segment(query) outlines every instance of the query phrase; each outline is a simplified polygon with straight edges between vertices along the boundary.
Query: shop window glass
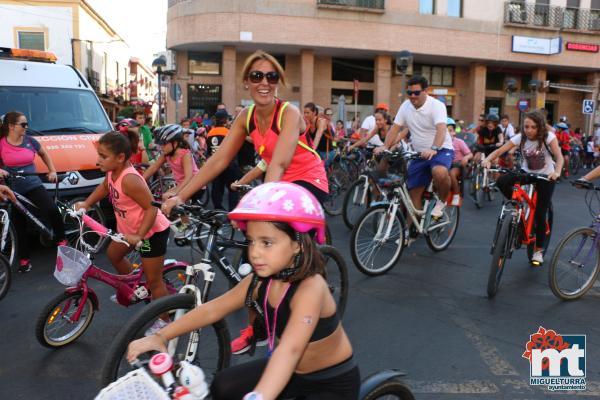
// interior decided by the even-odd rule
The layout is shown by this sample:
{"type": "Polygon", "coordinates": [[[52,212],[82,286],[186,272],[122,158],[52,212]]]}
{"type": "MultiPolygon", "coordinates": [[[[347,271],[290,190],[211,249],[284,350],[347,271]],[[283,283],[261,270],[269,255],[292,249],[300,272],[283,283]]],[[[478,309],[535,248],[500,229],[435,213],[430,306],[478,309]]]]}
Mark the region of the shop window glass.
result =
{"type": "Polygon", "coordinates": [[[451,17],[462,17],[462,0],[448,0],[448,8],[447,15],[451,17]]]}
{"type": "Polygon", "coordinates": [[[221,75],[221,61],[222,57],[220,53],[209,53],[201,52],[203,53],[188,52],[189,72],[190,74],[213,75],[221,75]]]}
{"type": "Polygon", "coordinates": [[[45,51],[45,38],[43,32],[29,32],[19,31],[18,34],[18,38],[19,48],[22,49],[40,50],[45,51]]]}
{"type": "Polygon", "coordinates": [[[332,80],[337,81],[353,81],[355,78],[361,82],[374,82],[374,60],[364,59],[333,58],[332,58],[332,80]]]}
{"type": "Polygon", "coordinates": [[[422,14],[434,14],[435,12],[435,0],[420,0],[419,5],[419,12],[422,14]]]}

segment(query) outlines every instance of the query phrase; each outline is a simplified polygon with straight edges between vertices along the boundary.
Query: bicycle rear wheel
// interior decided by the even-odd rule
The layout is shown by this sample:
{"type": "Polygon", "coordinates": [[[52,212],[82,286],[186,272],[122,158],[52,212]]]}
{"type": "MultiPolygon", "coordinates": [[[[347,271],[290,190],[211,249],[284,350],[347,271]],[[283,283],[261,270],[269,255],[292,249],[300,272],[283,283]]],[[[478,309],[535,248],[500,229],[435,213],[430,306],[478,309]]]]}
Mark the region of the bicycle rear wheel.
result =
{"type": "Polygon", "coordinates": [[[10,288],[12,277],[11,267],[9,262],[5,257],[0,255],[0,300],[7,294],[10,288]]]}
{"type": "MultiPolygon", "coordinates": [[[[9,265],[16,268],[17,266],[17,260],[18,238],[14,225],[8,221],[8,229],[5,241],[4,247],[1,249],[0,253],[6,258],[9,263],[9,265]]],[[[2,231],[3,227],[0,223],[0,234],[2,231]]]]}
{"type": "Polygon", "coordinates": [[[343,206],[344,195],[343,197],[344,188],[348,188],[348,178],[345,172],[339,168],[339,164],[335,164],[332,168],[331,172],[327,174],[327,177],[329,185],[329,192],[326,199],[323,203],[323,207],[326,213],[331,216],[336,216],[341,214],[343,206]]]}
{"type": "Polygon", "coordinates": [[[508,255],[507,244],[509,242],[510,228],[511,223],[512,223],[510,214],[506,214],[499,222],[500,226],[495,242],[492,257],[488,278],[487,289],[488,298],[492,298],[496,295],[503,272],[506,259],[508,255]]]}
{"type": "Polygon", "coordinates": [[[573,300],[581,297],[590,290],[596,281],[600,268],[600,243],[596,231],[588,227],[576,229],[570,232],[561,240],[553,254],[550,264],[549,273],[549,281],[550,287],[555,296],[563,300],[573,300]]]}
{"type": "Polygon", "coordinates": [[[337,311],[340,318],[342,318],[344,313],[347,302],[348,290],[348,274],[346,264],[341,254],[333,246],[324,245],[319,247],[319,250],[324,257],[326,263],[325,270],[327,283],[337,305],[337,311]]]}
{"type": "Polygon", "coordinates": [[[360,217],[368,208],[371,202],[371,193],[369,189],[369,184],[367,180],[362,178],[351,184],[351,185],[344,195],[342,214],[345,225],[351,230],[360,217]],[[366,187],[366,194],[365,191],[365,185],[366,187]]]}
{"type": "Polygon", "coordinates": [[[177,186],[175,179],[171,177],[162,177],[162,178],[154,180],[149,186],[151,192],[155,200],[161,202],[163,201],[162,197],[164,193],[177,186]]]}
{"type": "Polygon", "coordinates": [[[390,270],[396,264],[402,253],[404,245],[405,223],[397,212],[393,215],[390,213],[388,205],[381,205],[370,208],[359,220],[353,229],[351,241],[351,256],[357,268],[366,275],[374,276],[383,274],[390,270]],[[385,239],[385,234],[389,228],[389,236],[385,239]]]}
{"type": "MultiPolygon", "coordinates": [[[[107,352],[107,356],[101,372],[101,386],[105,386],[134,369],[126,360],[127,347],[131,341],[145,336],[146,330],[163,314],[168,314],[173,318],[179,310],[184,314],[194,309],[196,305],[194,296],[190,294],[178,294],[157,299],[142,309],[126,324],[116,336],[107,352]]],[[[169,342],[169,353],[178,361],[185,360],[201,367],[206,376],[209,386],[215,373],[229,365],[230,357],[230,339],[226,324],[223,319],[210,326],[179,337],[169,342]]]]}

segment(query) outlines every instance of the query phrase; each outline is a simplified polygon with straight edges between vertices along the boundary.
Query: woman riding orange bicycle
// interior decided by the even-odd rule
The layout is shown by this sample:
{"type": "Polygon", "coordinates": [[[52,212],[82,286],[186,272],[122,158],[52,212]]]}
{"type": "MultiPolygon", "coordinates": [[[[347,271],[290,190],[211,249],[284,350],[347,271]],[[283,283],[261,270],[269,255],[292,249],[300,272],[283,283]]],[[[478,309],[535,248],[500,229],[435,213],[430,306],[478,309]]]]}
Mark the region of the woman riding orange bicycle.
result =
{"type": "MultiPolygon", "coordinates": [[[[523,158],[522,170],[529,173],[544,174],[548,175],[549,181],[536,180],[533,183],[537,192],[537,203],[535,211],[536,240],[533,254],[531,258],[532,265],[539,266],[543,263],[543,251],[546,238],[546,226],[545,222],[547,213],[550,206],[556,180],[560,177],[564,161],[555,133],[548,132],[544,117],[538,110],[525,114],[522,134],[516,135],[501,147],[490,154],[482,162],[482,166],[489,168],[494,160],[518,145],[523,158]],[[525,134],[525,140],[522,139],[525,134]]],[[[497,186],[507,199],[511,199],[514,185],[520,177],[509,174],[498,177],[497,186]]]]}

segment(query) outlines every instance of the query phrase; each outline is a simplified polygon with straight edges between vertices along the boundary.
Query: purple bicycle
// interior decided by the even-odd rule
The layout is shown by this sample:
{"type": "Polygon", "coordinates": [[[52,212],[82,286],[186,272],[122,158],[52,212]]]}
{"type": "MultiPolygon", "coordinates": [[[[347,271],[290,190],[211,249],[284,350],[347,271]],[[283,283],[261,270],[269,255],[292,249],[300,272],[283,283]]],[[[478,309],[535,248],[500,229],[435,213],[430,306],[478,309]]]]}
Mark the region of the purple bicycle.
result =
{"type": "MultiPolygon", "coordinates": [[[[79,249],[59,245],[54,275],[58,281],[66,286],[65,291],[48,302],[38,318],[35,329],[38,341],[45,347],[56,348],[68,345],[78,339],[90,325],[95,312],[99,310],[98,296],[88,284],[89,279],[97,280],[115,288],[117,302],[125,307],[140,302],[149,302],[151,297],[141,268],[137,268],[129,275],[119,275],[108,273],[91,262],[95,248],[84,240],[87,233],[98,234],[121,243],[127,244],[122,235],[113,232],[87,215],[79,212],[69,211],[71,217],[78,220],[80,229],[79,249]],[[84,232],[84,225],[91,229],[84,232]]],[[[185,284],[187,263],[166,259],[162,275],[170,294],[175,293],[185,284]]]]}

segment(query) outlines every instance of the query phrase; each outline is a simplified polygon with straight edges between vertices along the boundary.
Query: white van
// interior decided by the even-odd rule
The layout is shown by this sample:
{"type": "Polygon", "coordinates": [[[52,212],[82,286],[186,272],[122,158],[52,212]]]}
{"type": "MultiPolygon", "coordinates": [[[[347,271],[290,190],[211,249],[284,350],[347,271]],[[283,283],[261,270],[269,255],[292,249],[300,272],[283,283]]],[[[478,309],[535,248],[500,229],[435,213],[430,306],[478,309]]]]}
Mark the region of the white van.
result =
{"type": "MultiPolygon", "coordinates": [[[[56,58],[52,53],[32,50],[0,48],[0,116],[10,111],[19,111],[26,115],[29,123],[28,133],[35,137],[47,151],[54,163],[58,172],[75,172],[71,176],[60,183],[61,193],[67,196],[79,195],[91,192],[103,179],[104,175],[96,165],[97,156],[95,143],[101,135],[112,130],[112,125],[105,111],[91,86],[86,80],[74,67],[55,63],[56,58]]],[[[47,172],[45,164],[36,156],[36,170],[41,173],[47,172]]],[[[47,189],[54,189],[54,184],[47,183],[45,173],[42,178],[47,189]]]]}

